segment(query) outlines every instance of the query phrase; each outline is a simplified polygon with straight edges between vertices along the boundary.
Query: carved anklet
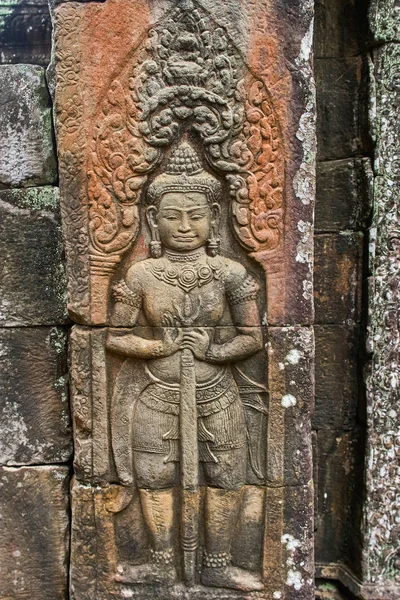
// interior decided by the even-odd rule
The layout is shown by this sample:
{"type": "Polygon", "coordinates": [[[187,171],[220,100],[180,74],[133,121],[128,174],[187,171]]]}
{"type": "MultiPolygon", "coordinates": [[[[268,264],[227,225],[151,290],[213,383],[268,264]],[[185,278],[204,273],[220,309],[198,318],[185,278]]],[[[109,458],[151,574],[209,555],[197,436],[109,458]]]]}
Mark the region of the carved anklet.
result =
{"type": "Polygon", "coordinates": [[[210,553],[203,549],[203,566],[207,567],[218,568],[223,568],[229,565],[231,561],[231,554],[226,552],[218,553],[210,553]]]}

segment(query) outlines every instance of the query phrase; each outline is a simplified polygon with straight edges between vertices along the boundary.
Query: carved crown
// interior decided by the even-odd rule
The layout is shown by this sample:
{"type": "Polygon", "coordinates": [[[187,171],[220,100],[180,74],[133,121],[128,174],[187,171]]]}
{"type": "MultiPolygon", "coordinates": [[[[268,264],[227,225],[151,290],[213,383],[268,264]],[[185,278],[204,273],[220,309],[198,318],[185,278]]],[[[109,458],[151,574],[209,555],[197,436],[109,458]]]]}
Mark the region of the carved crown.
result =
{"type": "Polygon", "coordinates": [[[182,142],[175,150],[172,154],[165,168],[165,172],[155,178],[148,188],[147,197],[151,203],[158,203],[163,195],[168,192],[187,191],[195,191],[205,193],[207,197],[208,202],[212,203],[220,201],[222,188],[220,183],[216,177],[204,169],[198,155],[192,146],[187,142],[182,142]]]}

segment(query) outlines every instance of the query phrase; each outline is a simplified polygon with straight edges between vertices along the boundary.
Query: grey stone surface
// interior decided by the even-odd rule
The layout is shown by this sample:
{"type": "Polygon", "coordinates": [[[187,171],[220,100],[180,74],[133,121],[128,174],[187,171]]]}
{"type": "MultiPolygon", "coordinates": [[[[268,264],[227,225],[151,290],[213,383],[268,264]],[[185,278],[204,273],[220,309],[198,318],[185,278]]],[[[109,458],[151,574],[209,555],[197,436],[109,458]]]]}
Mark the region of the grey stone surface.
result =
{"type": "Polygon", "coordinates": [[[18,190],[0,190],[0,212],[2,224],[0,231],[0,268],[2,287],[0,303],[0,325],[5,326],[34,325],[50,325],[63,323],[67,321],[65,301],[65,271],[59,209],[59,194],[57,188],[44,187],[18,190]]]}
{"type": "Polygon", "coordinates": [[[358,326],[328,325],[315,327],[315,341],[316,345],[315,358],[315,379],[316,383],[315,404],[315,411],[313,417],[313,428],[317,430],[325,430],[329,429],[344,430],[353,429],[357,421],[357,414],[359,398],[359,388],[360,382],[358,372],[360,335],[358,326]]]}
{"type": "Polygon", "coordinates": [[[322,232],[348,230],[359,230],[366,226],[370,212],[372,200],[373,176],[370,159],[366,158],[352,159],[344,159],[317,163],[317,197],[315,219],[315,228],[317,232],[322,232]]]}
{"type": "MultiPolygon", "coordinates": [[[[375,124],[376,147],[375,164],[377,176],[375,180],[373,221],[370,236],[370,259],[371,277],[369,291],[369,330],[368,349],[372,354],[367,380],[367,450],[365,476],[366,480],[366,498],[364,508],[364,526],[363,579],[367,588],[364,598],[398,598],[400,594],[400,555],[399,500],[400,479],[399,468],[400,442],[400,383],[399,376],[400,354],[400,241],[399,224],[400,196],[400,163],[398,157],[400,85],[400,44],[387,44],[378,49],[374,56],[376,85],[375,124]]],[[[382,19],[390,16],[386,10],[394,3],[374,3],[375,7],[383,6],[382,19]]]]}
{"type": "Polygon", "coordinates": [[[311,420],[314,404],[314,336],[312,328],[301,327],[273,328],[268,329],[268,379],[269,401],[268,429],[267,482],[272,485],[297,485],[306,484],[312,477],[311,420]]]}
{"type": "Polygon", "coordinates": [[[1,600],[67,600],[67,581],[69,546],[69,497],[68,493],[69,471],[67,467],[42,466],[44,467],[24,467],[20,468],[0,467],[0,596],[1,600]]]}
{"type": "Polygon", "coordinates": [[[317,117],[318,161],[347,158],[357,155],[363,148],[362,130],[363,108],[360,102],[361,87],[364,83],[363,76],[363,62],[361,57],[316,59],[315,68],[317,91],[317,117]]]}
{"type": "Polygon", "coordinates": [[[350,321],[359,321],[361,313],[362,260],[363,246],[363,234],[359,232],[342,232],[337,234],[316,234],[315,239],[315,272],[314,279],[315,287],[314,291],[316,324],[341,324],[350,321]]]}
{"type": "Polygon", "coordinates": [[[66,332],[59,328],[4,328],[0,329],[0,391],[0,464],[13,465],[22,465],[65,462],[70,458],[72,451],[72,433],[70,428],[69,407],[67,389],[66,332]]]}
{"type": "Polygon", "coordinates": [[[0,70],[0,104],[2,108],[0,119],[0,139],[2,150],[0,157],[0,187],[22,187],[55,183],[57,176],[56,161],[54,151],[51,111],[43,68],[32,65],[1,65],[0,70]]]}
{"type": "Polygon", "coordinates": [[[373,36],[375,42],[400,42],[400,6],[397,0],[371,0],[369,7],[369,21],[373,36]]]}
{"type": "Polygon", "coordinates": [[[360,16],[361,11],[359,6],[357,0],[316,0],[315,5],[315,17],[314,50],[316,58],[335,58],[358,55],[360,49],[360,16]]]}
{"type": "Polygon", "coordinates": [[[8,0],[1,2],[0,11],[0,43],[1,51],[0,64],[9,64],[26,63],[46,66],[50,59],[51,33],[51,24],[48,4],[46,0],[8,0]]]}

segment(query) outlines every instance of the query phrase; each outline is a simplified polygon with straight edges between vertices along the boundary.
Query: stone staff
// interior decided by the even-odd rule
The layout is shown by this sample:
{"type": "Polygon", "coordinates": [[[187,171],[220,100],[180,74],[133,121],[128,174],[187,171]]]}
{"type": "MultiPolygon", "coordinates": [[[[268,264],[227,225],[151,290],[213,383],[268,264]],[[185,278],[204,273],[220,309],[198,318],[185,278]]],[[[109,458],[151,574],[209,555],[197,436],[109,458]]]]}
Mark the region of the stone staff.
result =
{"type": "Polygon", "coordinates": [[[199,506],[199,463],[197,431],[196,382],[196,376],[194,358],[190,349],[183,349],[181,355],[180,437],[181,442],[180,453],[182,492],[181,525],[181,544],[183,552],[184,580],[187,585],[193,585],[195,581],[196,561],[196,554],[198,543],[199,506]]]}

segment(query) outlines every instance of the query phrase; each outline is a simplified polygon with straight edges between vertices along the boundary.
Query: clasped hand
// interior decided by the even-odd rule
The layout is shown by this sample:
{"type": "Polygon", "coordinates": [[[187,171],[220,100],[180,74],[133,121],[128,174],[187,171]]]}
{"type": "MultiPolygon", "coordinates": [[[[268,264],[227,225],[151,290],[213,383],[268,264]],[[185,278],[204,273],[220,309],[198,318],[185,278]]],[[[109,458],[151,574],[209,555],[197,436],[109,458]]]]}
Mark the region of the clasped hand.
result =
{"type": "Polygon", "coordinates": [[[169,356],[180,350],[189,349],[198,360],[206,360],[206,353],[210,344],[210,338],[205,328],[199,327],[188,330],[176,327],[165,327],[163,343],[165,356],[169,356]]]}

